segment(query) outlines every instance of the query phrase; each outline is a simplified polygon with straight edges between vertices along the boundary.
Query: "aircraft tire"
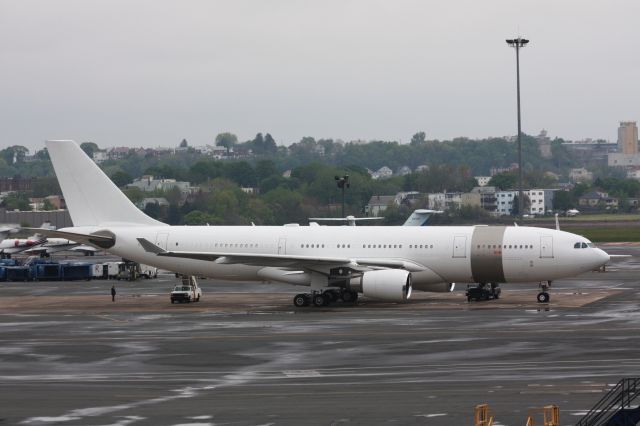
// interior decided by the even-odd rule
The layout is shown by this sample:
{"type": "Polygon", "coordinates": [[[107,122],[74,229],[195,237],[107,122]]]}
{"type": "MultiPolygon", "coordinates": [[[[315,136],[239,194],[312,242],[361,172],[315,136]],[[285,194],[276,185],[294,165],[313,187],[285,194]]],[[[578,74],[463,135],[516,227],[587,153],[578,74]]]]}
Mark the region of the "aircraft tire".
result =
{"type": "Polygon", "coordinates": [[[293,302],[296,307],[303,307],[308,306],[309,302],[308,301],[307,295],[303,294],[298,294],[294,297],[293,302]]]}
{"type": "Polygon", "coordinates": [[[322,307],[327,305],[327,297],[322,294],[317,294],[313,296],[313,305],[316,307],[322,307]]]}
{"type": "Polygon", "coordinates": [[[549,293],[545,292],[539,292],[537,296],[537,301],[540,303],[548,303],[550,299],[549,293]]]}

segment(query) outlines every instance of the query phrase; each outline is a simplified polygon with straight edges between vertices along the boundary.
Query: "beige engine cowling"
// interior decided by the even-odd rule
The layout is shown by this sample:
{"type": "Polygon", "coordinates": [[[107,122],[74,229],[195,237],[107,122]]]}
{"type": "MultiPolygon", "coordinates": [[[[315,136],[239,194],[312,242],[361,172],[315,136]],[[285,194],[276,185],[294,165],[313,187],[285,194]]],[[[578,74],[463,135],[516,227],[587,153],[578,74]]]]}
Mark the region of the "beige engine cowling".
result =
{"type": "Polygon", "coordinates": [[[364,272],[361,277],[351,279],[349,285],[352,290],[362,292],[364,296],[386,301],[399,302],[404,302],[410,298],[412,290],[411,277],[411,273],[405,270],[399,269],[390,269],[386,270],[381,270],[364,272]]]}

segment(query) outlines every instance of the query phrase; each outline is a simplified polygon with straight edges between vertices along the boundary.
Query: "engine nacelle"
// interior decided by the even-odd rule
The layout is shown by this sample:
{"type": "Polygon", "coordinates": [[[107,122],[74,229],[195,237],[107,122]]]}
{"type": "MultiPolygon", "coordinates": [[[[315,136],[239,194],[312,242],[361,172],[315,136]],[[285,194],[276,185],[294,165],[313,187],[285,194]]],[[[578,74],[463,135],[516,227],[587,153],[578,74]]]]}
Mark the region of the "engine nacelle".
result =
{"type": "Polygon", "coordinates": [[[455,283],[450,283],[443,282],[439,283],[435,283],[415,284],[412,286],[417,290],[428,292],[450,292],[454,291],[455,283]]]}
{"type": "Polygon", "coordinates": [[[362,292],[364,296],[386,301],[399,302],[403,302],[409,299],[412,291],[411,278],[411,273],[405,270],[399,269],[390,269],[386,270],[381,270],[364,272],[362,276],[358,278],[352,278],[349,283],[351,289],[357,291],[362,292]]]}

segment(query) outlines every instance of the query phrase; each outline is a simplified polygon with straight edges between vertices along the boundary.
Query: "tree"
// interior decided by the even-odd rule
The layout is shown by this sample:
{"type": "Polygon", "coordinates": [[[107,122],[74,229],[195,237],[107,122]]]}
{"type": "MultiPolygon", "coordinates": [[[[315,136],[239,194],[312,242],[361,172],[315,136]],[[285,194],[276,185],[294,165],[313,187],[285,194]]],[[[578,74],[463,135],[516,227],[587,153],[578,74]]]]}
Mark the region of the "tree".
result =
{"type": "Polygon", "coordinates": [[[565,211],[570,209],[575,206],[571,197],[570,193],[567,191],[555,191],[553,199],[553,208],[556,210],[560,210],[565,211]]]}
{"type": "Polygon", "coordinates": [[[80,148],[91,158],[93,157],[93,153],[99,150],[99,148],[97,144],[93,142],[84,142],[80,144],[80,148]]]}
{"type": "Polygon", "coordinates": [[[275,154],[277,151],[277,145],[273,137],[268,133],[267,133],[264,138],[264,150],[266,154],[275,154]]]}
{"type": "Polygon", "coordinates": [[[255,164],[255,169],[256,177],[259,182],[271,176],[279,174],[274,162],[271,160],[260,160],[255,164]]]}
{"type": "Polygon", "coordinates": [[[414,146],[424,144],[426,141],[426,135],[424,131],[420,131],[412,136],[411,140],[410,145],[414,146]]]}
{"type": "Polygon", "coordinates": [[[117,171],[110,176],[111,180],[119,187],[123,187],[132,182],[132,177],[128,174],[122,171],[117,171]]]}
{"type": "Polygon", "coordinates": [[[233,162],[226,164],[225,171],[225,176],[235,182],[239,185],[243,187],[254,187],[256,184],[256,175],[254,170],[248,162],[244,161],[237,162],[233,162]]]}
{"type": "Polygon", "coordinates": [[[134,204],[140,202],[145,196],[144,192],[139,188],[137,187],[129,187],[131,188],[124,189],[123,192],[134,204]]]}
{"type": "Polygon", "coordinates": [[[182,148],[186,148],[188,147],[188,143],[186,139],[184,139],[180,142],[179,147],[182,148]]]}
{"type": "Polygon", "coordinates": [[[2,202],[7,210],[11,210],[30,211],[31,207],[27,195],[23,192],[18,192],[7,195],[2,202]]]}
{"type": "Polygon", "coordinates": [[[50,200],[45,198],[43,202],[43,205],[42,210],[45,211],[49,211],[54,210],[54,207],[50,201],[50,200]]]}
{"type": "Polygon", "coordinates": [[[251,140],[251,145],[255,154],[260,155],[264,153],[264,138],[262,134],[263,133],[258,133],[253,140],[252,142],[251,140]]]}
{"type": "Polygon", "coordinates": [[[0,157],[9,165],[23,162],[25,157],[29,150],[23,146],[15,145],[4,149],[0,151],[0,157]]]}
{"type": "Polygon", "coordinates": [[[507,190],[515,188],[517,184],[517,177],[515,173],[509,172],[497,174],[490,179],[488,186],[494,186],[502,190],[507,190]]]}
{"type": "Polygon", "coordinates": [[[217,146],[224,146],[227,150],[228,155],[231,149],[238,141],[237,136],[228,132],[224,132],[226,133],[221,133],[217,135],[215,141],[217,146]]]}

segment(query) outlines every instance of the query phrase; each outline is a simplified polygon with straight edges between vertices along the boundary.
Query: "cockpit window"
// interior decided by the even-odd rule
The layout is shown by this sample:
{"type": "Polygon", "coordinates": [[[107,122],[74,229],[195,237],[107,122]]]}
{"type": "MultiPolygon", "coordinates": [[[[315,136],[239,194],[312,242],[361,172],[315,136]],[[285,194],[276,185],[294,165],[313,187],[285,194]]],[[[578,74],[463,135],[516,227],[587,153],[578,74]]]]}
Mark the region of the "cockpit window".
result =
{"type": "Polygon", "coordinates": [[[576,249],[579,249],[581,245],[581,244],[582,243],[578,242],[574,244],[574,248],[576,249]]]}
{"type": "Polygon", "coordinates": [[[590,242],[591,243],[587,243],[587,246],[591,248],[595,248],[596,247],[595,244],[590,242]]]}
{"type": "Polygon", "coordinates": [[[587,245],[587,243],[583,242],[582,242],[582,246],[580,247],[585,248],[589,247],[587,245]]]}

